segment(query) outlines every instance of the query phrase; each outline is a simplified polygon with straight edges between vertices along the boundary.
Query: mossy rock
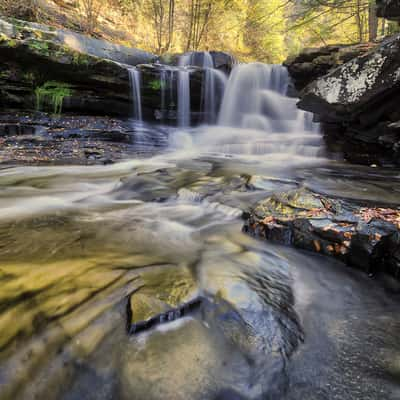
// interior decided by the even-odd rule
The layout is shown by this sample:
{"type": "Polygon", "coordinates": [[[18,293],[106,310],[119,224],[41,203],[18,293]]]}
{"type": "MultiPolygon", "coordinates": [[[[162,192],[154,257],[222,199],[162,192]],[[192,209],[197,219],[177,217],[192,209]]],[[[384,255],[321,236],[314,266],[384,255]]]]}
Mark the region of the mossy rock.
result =
{"type": "Polygon", "coordinates": [[[294,217],[307,216],[311,212],[318,216],[318,215],[323,216],[329,207],[329,200],[319,195],[310,192],[305,189],[301,189],[297,190],[293,190],[288,192],[277,193],[263,201],[255,208],[254,213],[258,218],[264,218],[267,216],[271,216],[283,219],[293,219],[294,217]]]}
{"type": "Polygon", "coordinates": [[[52,107],[54,114],[61,114],[62,110],[63,102],[66,97],[72,96],[73,92],[70,85],[66,83],[53,81],[48,81],[42,86],[35,88],[36,102],[36,107],[38,111],[42,110],[44,106],[48,105],[52,107]]]}
{"type": "Polygon", "coordinates": [[[198,294],[197,284],[191,272],[185,267],[178,267],[166,265],[146,271],[141,274],[142,287],[136,292],[131,295],[129,304],[131,317],[130,324],[134,324],[151,319],[168,310],[176,308],[194,299],[198,294]]]}

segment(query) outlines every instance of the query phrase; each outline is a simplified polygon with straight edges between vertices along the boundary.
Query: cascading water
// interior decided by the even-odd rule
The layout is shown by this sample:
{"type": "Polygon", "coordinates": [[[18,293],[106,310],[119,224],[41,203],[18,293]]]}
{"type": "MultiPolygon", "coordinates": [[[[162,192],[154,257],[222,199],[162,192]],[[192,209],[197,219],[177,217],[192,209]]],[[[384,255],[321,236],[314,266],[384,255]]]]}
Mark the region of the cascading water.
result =
{"type": "Polygon", "coordinates": [[[163,67],[160,71],[160,94],[161,100],[160,105],[161,111],[160,109],[159,119],[162,121],[173,119],[175,115],[173,111],[176,106],[176,100],[174,94],[174,84],[173,86],[176,71],[167,67],[163,67]]]}
{"type": "Polygon", "coordinates": [[[178,126],[183,127],[191,126],[190,125],[190,72],[186,70],[178,70],[178,88],[177,92],[178,96],[178,107],[177,112],[178,122],[178,126]]]}
{"type": "Polygon", "coordinates": [[[133,106],[133,118],[138,121],[142,121],[143,117],[142,116],[141,93],[141,82],[140,71],[135,68],[131,68],[127,71],[129,72],[129,76],[133,106]]]}
{"type": "MultiPolygon", "coordinates": [[[[202,104],[204,117],[203,118],[203,122],[209,124],[216,123],[219,105],[219,100],[222,96],[225,90],[227,79],[223,72],[216,70],[212,56],[209,52],[193,52],[182,55],[179,60],[179,65],[182,69],[188,66],[196,66],[204,69],[204,75],[202,89],[202,104]]],[[[185,71],[179,70],[179,84],[178,97],[180,93],[180,90],[184,90],[184,88],[180,82],[189,79],[185,75],[185,71]]],[[[183,117],[188,110],[183,110],[180,112],[179,102],[178,105],[178,114],[183,117]]],[[[184,126],[186,125],[179,124],[179,126],[184,126]]]]}
{"type": "Polygon", "coordinates": [[[225,153],[244,154],[269,154],[279,158],[287,158],[288,154],[305,157],[313,157],[321,155],[321,137],[318,131],[318,125],[312,122],[312,114],[299,110],[296,106],[297,99],[286,96],[290,80],[287,69],[280,65],[269,65],[258,63],[238,65],[234,68],[227,83],[218,119],[218,125],[208,128],[192,139],[193,144],[225,153]]]}
{"type": "Polygon", "coordinates": [[[245,128],[260,129],[271,132],[282,131],[288,132],[306,130],[303,112],[297,109],[296,105],[297,99],[287,97],[286,94],[289,82],[288,70],[280,65],[269,65],[258,63],[240,65],[233,69],[224,97],[219,118],[219,125],[245,128]]]}
{"type": "Polygon", "coordinates": [[[218,106],[218,100],[217,96],[224,93],[227,81],[227,78],[224,73],[214,68],[214,63],[211,54],[205,51],[204,56],[204,60],[203,67],[205,76],[202,91],[202,101],[204,109],[204,122],[210,124],[214,124],[217,120],[218,106]]]}

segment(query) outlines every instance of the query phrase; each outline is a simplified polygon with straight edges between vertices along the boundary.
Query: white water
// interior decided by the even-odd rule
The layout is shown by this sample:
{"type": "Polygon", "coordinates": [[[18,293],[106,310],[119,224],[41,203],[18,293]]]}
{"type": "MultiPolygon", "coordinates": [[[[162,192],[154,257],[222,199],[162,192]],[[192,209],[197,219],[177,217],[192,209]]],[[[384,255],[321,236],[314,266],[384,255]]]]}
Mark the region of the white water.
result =
{"type": "Polygon", "coordinates": [[[224,73],[213,68],[208,68],[208,66],[205,70],[205,79],[203,85],[203,90],[202,97],[203,95],[204,114],[204,122],[210,124],[216,123],[217,119],[218,107],[218,99],[217,97],[219,93],[224,93],[226,86],[227,82],[227,78],[224,73]]]}
{"type": "Polygon", "coordinates": [[[263,158],[262,163],[268,163],[268,167],[277,170],[302,165],[309,165],[320,161],[324,155],[323,144],[318,125],[312,122],[312,114],[299,110],[296,106],[297,99],[286,96],[290,79],[286,69],[279,65],[270,65],[256,63],[236,66],[232,72],[227,84],[218,120],[218,125],[206,127],[201,127],[190,133],[178,132],[171,138],[170,142],[173,147],[182,149],[186,152],[204,152],[235,156],[248,161],[263,158]]]}
{"type": "MultiPolygon", "coordinates": [[[[214,62],[212,56],[209,52],[194,52],[185,54],[179,58],[179,67],[184,68],[190,66],[196,66],[204,69],[204,80],[202,86],[202,102],[204,115],[203,122],[209,124],[216,124],[219,105],[218,102],[218,95],[222,95],[225,90],[227,79],[224,73],[215,69],[214,62]]],[[[184,75],[185,71],[181,70],[179,72],[179,81],[187,79],[184,75]]],[[[183,118],[188,109],[179,112],[179,102],[178,104],[178,113],[183,118]]],[[[183,124],[179,123],[179,126],[188,126],[189,124],[183,124]]],[[[179,88],[183,90],[180,83],[179,84],[179,88]]],[[[186,118],[187,121],[190,118],[186,118]]]]}
{"type": "Polygon", "coordinates": [[[135,68],[131,68],[127,71],[129,72],[129,77],[131,89],[133,106],[133,118],[138,121],[142,121],[143,117],[142,117],[141,94],[141,84],[140,71],[135,68]]]}
{"type": "Polygon", "coordinates": [[[314,130],[315,126],[311,122],[312,115],[297,109],[296,105],[297,99],[286,96],[289,82],[288,70],[280,65],[269,65],[258,63],[238,65],[234,68],[229,79],[222,104],[219,119],[219,125],[224,126],[237,127],[261,130],[268,132],[300,132],[314,130]]]}
{"type": "Polygon", "coordinates": [[[178,70],[178,88],[177,92],[178,100],[178,126],[183,127],[190,126],[190,72],[186,70],[178,70]]]}

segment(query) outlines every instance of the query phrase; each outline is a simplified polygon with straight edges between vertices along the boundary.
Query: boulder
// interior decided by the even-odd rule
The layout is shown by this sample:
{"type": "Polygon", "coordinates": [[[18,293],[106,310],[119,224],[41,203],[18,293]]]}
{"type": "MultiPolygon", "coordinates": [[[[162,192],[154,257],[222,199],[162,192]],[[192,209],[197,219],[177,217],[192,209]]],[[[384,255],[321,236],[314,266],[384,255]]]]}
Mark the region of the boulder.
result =
{"type": "Polygon", "coordinates": [[[305,88],[301,95],[301,99],[299,103],[300,108],[317,113],[323,121],[345,121],[358,122],[366,126],[375,124],[383,114],[390,111],[385,107],[381,107],[381,103],[391,101],[398,93],[400,85],[400,36],[396,35],[383,43],[372,51],[359,57],[353,59],[313,82],[305,88]]]}
{"type": "Polygon", "coordinates": [[[376,1],[377,9],[377,13],[378,17],[386,18],[387,19],[391,20],[400,21],[400,1],[398,0],[378,0],[376,1]]]}
{"type": "Polygon", "coordinates": [[[384,207],[368,207],[349,200],[335,199],[312,192],[304,188],[300,188],[287,192],[277,193],[259,203],[247,218],[244,227],[244,231],[271,241],[289,245],[337,258],[349,265],[359,268],[371,274],[383,272],[398,277],[400,265],[398,259],[400,244],[400,210],[384,207]]]}
{"type": "MultiPolygon", "coordinates": [[[[336,135],[340,135],[345,142],[356,146],[360,145],[367,155],[366,161],[371,162],[376,154],[378,159],[372,162],[379,161],[380,154],[393,162],[399,163],[398,143],[399,139],[398,132],[394,124],[400,120],[400,113],[398,107],[400,92],[400,35],[395,35],[382,43],[371,51],[347,62],[311,83],[301,93],[301,99],[297,106],[303,109],[318,114],[319,120],[323,122],[324,126],[328,126],[327,132],[336,131],[336,135]]],[[[350,153],[350,160],[359,161],[350,153]]]]}
{"type": "Polygon", "coordinates": [[[320,48],[311,48],[303,50],[300,54],[289,58],[283,63],[287,68],[297,90],[299,91],[316,79],[326,74],[331,70],[349,61],[354,58],[364,54],[377,45],[373,43],[363,43],[365,44],[349,45],[331,45],[320,48]]]}
{"type": "Polygon", "coordinates": [[[238,62],[235,57],[228,53],[220,51],[210,51],[211,55],[213,58],[215,68],[224,72],[227,74],[231,74],[230,73],[233,68],[238,62]]]}

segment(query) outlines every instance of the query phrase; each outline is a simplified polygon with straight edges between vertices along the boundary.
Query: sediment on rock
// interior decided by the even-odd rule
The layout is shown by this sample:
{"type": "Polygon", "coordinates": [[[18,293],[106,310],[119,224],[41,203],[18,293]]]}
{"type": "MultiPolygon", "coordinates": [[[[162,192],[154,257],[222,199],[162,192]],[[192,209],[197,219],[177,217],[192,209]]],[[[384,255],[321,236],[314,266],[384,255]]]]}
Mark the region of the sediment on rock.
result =
{"type": "Polygon", "coordinates": [[[287,192],[277,193],[259,203],[248,217],[243,228],[245,232],[276,242],[335,257],[349,265],[359,268],[370,274],[387,273],[400,279],[400,212],[399,208],[381,207],[373,207],[352,201],[340,199],[335,199],[312,192],[306,189],[300,189],[287,192]]]}

